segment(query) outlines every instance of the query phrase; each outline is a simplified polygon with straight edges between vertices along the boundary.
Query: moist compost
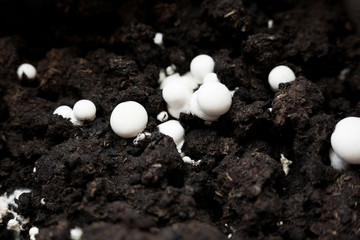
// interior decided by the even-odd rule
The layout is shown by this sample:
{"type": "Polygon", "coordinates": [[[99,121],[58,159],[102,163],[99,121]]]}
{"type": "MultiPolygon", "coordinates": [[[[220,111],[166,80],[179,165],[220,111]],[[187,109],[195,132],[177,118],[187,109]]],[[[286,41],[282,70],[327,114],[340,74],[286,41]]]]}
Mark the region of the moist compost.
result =
{"type": "Polygon", "coordinates": [[[108,0],[52,1],[33,1],[0,1],[0,17],[2,28],[0,35],[0,195],[13,193],[17,189],[31,189],[30,193],[22,194],[11,209],[29,220],[18,237],[13,230],[7,230],[7,222],[15,216],[10,212],[0,222],[0,239],[29,239],[29,229],[34,226],[40,230],[35,240],[70,239],[70,230],[79,227],[83,232],[83,239],[207,239],[360,239],[360,182],[359,167],[353,166],[343,172],[337,172],[329,164],[330,137],[336,123],[346,116],[360,116],[360,39],[355,31],[356,27],[348,17],[341,1],[249,0],[146,1],[138,0],[113,2],[108,0]],[[183,153],[195,160],[202,160],[198,166],[184,163],[172,139],[158,132],[156,115],[167,109],[158,82],[160,71],[173,64],[181,75],[189,71],[190,61],[199,54],[208,54],[215,59],[215,73],[230,90],[236,89],[230,110],[211,125],[192,115],[181,114],[180,121],[186,132],[183,153]],[[110,129],[110,114],[118,103],[129,100],[140,102],[148,112],[149,120],[146,130],[153,134],[137,146],[129,139],[120,138],[110,129]],[[52,113],[60,105],[72,106],[79,99],[90,99],[97,107],[96,120],[75,127],[70,121],[52,113]],[[269,71],[279,65],[286,65],[293,69],[297,77],[294,82],[280,85],[280,91],[274,94],[267,81],[269,71]],[[24,62],[32,63],[39,71],[36,80],[17,79],[16,68],[24,62]],[[293,162],[288,175],[284,173],[280,159],[281,154],[293,162]],[[153,38],[158,31],[164,34],[163,46],[155,45],[153,38]],[[269,20],[273,20],[273,27],[268,27],[269,20]]]}

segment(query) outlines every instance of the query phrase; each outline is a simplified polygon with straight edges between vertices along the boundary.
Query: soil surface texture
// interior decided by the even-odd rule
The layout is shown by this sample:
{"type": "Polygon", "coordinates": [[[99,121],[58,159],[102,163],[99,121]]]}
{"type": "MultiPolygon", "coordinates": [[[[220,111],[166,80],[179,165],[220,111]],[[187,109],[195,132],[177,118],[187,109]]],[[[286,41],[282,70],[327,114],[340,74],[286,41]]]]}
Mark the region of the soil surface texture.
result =
{"type": "Polygon", "coordinates": [[[77,227],[82,229],[82,240],[196,239],[201,240],[240,239],[360,239],[360,168],[355,165],[342,173],[332,169],[329,158],[330,137],[337,122],[347,116],[360,116],[360,39],[356,32],[357,27],[348,16],[342,1],[332,0],[236,0],[189,0],[177,1],[133,0],[129,1],[91,0],[64,1],[28,0],[19,1],[5,0],[0,2],[0,128],[0,196],[10,196],[16,189],[28,189],[32,191],[21,194],[0,221],[0,239],[30,239],[29,229],[36,226],[39,230],[35,240],[71,240],[70,232],[77,227]],[[222,83],[235,92],[230,110],[211,125],[192,115],[181,114],[180,121],[185,130],[184,154],[195,160],[201,160],[199,165],[184,163],[172,139],[158,132],[157,114],[167,109],[158,81],[160,71],[173,64],[181,75],[189,71],[191,59],[200,54],[208,54],[215,59],[215,71],[222,83]],[[117,104],[129,100],[140,102],[148,112],[149,120],[146,130],[151,136],[135,146],[133,140],[118,137],[110,127],[110,114],[117,104]],[[52,113],[60,105],[73,106],[79,99],[89,99],[95,103],[97,110],[96,119],[75,127],[70,121],[52,113]],[[280,91],[274,94],[267,81],[269,72],[278,65],[289,65],[297,77],[294,82],[280,85],[280,91]],[[19,64],[32,63],[38,71],[36,79],[18,79],[16,72],[19,64]],[[8,230],[8,223],[18,215],[29,219],[19,232],[8,230]],[[280,160],[282,155],[293,162],[286,176],[280,160]],[[157,32],[163,33],[163,45],[156,45],[153,39],[157,32]]]}

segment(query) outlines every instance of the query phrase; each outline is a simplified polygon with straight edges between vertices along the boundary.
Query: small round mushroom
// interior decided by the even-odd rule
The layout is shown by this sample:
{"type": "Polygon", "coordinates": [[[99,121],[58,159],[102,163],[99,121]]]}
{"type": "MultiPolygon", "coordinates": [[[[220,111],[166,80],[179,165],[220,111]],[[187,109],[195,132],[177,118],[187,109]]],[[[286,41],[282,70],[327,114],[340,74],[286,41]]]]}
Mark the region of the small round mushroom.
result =
{"type": "Polygon", "coordinates": [[[76,227],[70,230],[70,239],[73,240],[81,240],[81,239],[83,235],[83,230],[81,228],[77,227],[76,227]]]}
{"type": "Polygon", "coordinates": [[[73,109],[72,110],[69,106],[63,105],[55,109],[56,110],[52,113],[55,114],[62,116],[63,118],[70,119],[71,122],[75,125],[81,125],[82,123],[75,118],[74,114],[73,109]]]}
{"type": "Polygon", "coordinates": [[[296,77],[293,71],[288,67],[284,65],[280,65],[272,69],[268,77],[268,81],[272,90],[276,92],[277,91],[279,90],[279,84],[281,83],[285,83],[293,81],[297,78],[296,77]]]}
{"type": "Polygon", "coordinates": [[[189,108],[191,97],[193,92],[192,89],[187,86],[187,84],[182,81],[172,81],[167,84],[164,87],[162,92],[162,96],[166,103],[167,103],[168,111],[170,115],[176,118],[179,118],[181,112],[187,112],[189,108]]]}
{"type": "Polygon", "coordinates": [[[168,120],[168,116],[169,117],[167,112],[165,111],[160,112],[157,116],[157,120],[161,122],[166,122],[168,120]]]}
{"type": "Polygon", "coordinates": [[[23,63],[25,64],[20,65],[17,70],[17,74],[19,79],[21,80],[25,75],[26,77],[26,78],[31,80],[35,79],[37,73],[36,68],[32,65],[27,63],[23,63]]]}
{"type": "Polygon", "coordinates": [[[135,137],[141,132],[145,129],[148,121],[148,117],[147,112],[144,107],[140,104],[134,101],[127,101],[119,104],[115,107],[111,115],[110,120],[110,124],[113,131],[119,136],[125,138],[130,138],[135,137]]]}
{"type": "Polygon", "coordinates": [[[219,82],[214,81],[210,81],[202,85],[192,96],[190,107],[190,112],[193,114],[206,121],[216,121],[220,116],[224,114],[230,109],[232,101],[232,97],[231,93],[227,87],[219,82]]]}
{"type": "Polygon", "coordinates": [[[335,129],[331,136],[331,144],[334,151],[338,157],[344,161],[349,164],[360,164],[360,118],[356,117],[348,117],[343,119],[336,124],[335,129]]]}
{"type": "Polygon", "coordinates": [[[73,107],[73,112],[76,119],[80,121],[90,120],[91,121],[95,119],[96,115],[96,108],[95,104],[92,101],[85,99],[77,101],[73,107]]]}
{"type": "Polygon", "coordinates": [[[36,239],[35,235],[39,234],[39,229],[37,227],[34,227],[30,228],[29,232],[30,240],[36,240],[36,239]]]}
{"type": "Polygon", "coordinates": [[[179,152],[181,152],[181,149],[184,143],[185,133],[185,131],[179,121],[175,120],[170,120],[168,121],[158,125],[159,132],[160,132],[168,136],[172,137],[176,145],[179,152]]]}
{"type": "Polygon", "coordinates": [[[158,31],[155,35],[154,39],[153,40],[156,45],[161,46],[163,45],[163,34],[159,32],[158,31]]]}
{"type": "Polygon", "coordinates": [[[69,106],[63,105],[61,106],[60,106],[54,110],[53,114],[56,114],[62,116],[64,118],[70,119],[74,117],[73,112],[73,111],[69,106]]]}
{"type": "Polygon", "coordinates": [[[202,84],[205,76],[208,74],[213,72],[214,70],[215,63],[213,59],[213,58],[208,55],[204,54],[203,54],[196,56],[191,62],[190,66],[190,70],[193,76],[197,79],[197,83],[200,84],[202,84]]]}

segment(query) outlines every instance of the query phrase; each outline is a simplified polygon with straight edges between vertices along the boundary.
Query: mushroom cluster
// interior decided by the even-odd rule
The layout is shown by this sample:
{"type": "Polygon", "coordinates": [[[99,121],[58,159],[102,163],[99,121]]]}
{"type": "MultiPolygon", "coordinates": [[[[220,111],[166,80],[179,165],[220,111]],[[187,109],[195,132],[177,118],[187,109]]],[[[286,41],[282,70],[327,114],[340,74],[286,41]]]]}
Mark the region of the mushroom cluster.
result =
{"type": "Polygon", "coordinates": [[[57,107],[53,113],[54,114],[56,114],[68,119],[75,125],[82,125],[84,121],[93,121],[96,117],[96,108],[95,104],[91,101],[86,99],[81,99],[83,100],[80,100],[74,104],[73,108],[69,108],[71,107],[64,105],[57,107]]]}
{"type": "Polygon", "coordinates": [[[216,121],[219,117],[227,112],[230,108],[232,100],[232,95],[228,88],[223,83],[222,85],[214,72],[215,63],[212,57],[202,54],[193,59],[190,64],[190,71],[182,76],[177,73],[172,74],[159,81],[161,81],[162,95],[167,105],[168,111],[171,116],[178,119],[180,117],[180,113],[191,114],[209,122],[216,121]]]}
{"type": "MultiPolygon", "coordinates": [[[[232,94],[226,86],[221,83],[214,71],[215,62],[212,57],[203,54],[196,57],[191,61],[190,68],[190,72],[183,75],[176,73],[176,67],[172,65],[160,72],[160,89],[162,89],[162,97],[167,104],[167,108],[170,115],[177,119],[180,117],[180,113],[191,114],[196,116],[208,122],[216,121],[220,116],[224,114],[230,109],[232,101],[232,94]]],[[[143,131],[147,128],[148,116],[146,109],[140,103],[133,101],[126,101],[118,104],[113,110],[110,117],[110,125],[115,134],[123,138],[134,138],[134,146],[152,134],[143,131]]],[[[91,121],[95,119],[96,115],[96,106],[89,100],[84,99],[75,103],[73,108],[63,105],[57,108],[53,113],[68,119],[75,125],[82,125],[84,121],[91,121]]],[[[158,127],[159,132],[171,137],[176,145],[180,154],[185,140],[185,130],[178,120],[170,120],[167,112],[163,111],[157,115],[157,120],[161,122],[158,127]]],[[[185,162],[195,163],[195,161],[186,156],[182,155],[185,162]]],[[[161,35],[158,34],[154,40],[160,44],[161,35]]]]}

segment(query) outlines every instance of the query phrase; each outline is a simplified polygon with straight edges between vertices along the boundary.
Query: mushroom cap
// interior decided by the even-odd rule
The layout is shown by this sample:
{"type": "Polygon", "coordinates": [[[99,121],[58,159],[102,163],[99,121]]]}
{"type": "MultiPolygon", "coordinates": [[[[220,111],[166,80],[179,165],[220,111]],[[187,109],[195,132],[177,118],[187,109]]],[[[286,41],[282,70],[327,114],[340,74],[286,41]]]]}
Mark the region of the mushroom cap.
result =
{"type": "Polygon", "coordinates": [[[19,79],[21,79],[23,78],[23,74],[25,74],[27,78],[31,80],[34,79],[35,79],[37,72],[36,68],[32,65],[27,63],[23,63],[25,64],[20,65],[17,70],[17,74],[19,79]]]}
{"type": "Polygon", "coordinates": [[[61,106],[60,106],[54,110],[53,114],[56,114],[62,116],[64,118],[66,118],[71,119],[73,116],[73,111],[69,106],[63,105],[61,106]]]}
{"type": "Polygon", "coordinates": [[[148,121],[148,117],[147,112],[143,106],[137,102],[133,101],[127,101],[119,104],[115,107],[111,115],[110,120],[110,124],[113,131],[119,136],[125,138],[129,138],[136,137],[138,133],[142,132],[146,127],[148,121]]]}
{"type": "Polygon", "coordinates": [[[190,70],[193,75],[197,80],[198,84],[202,84],[203,82],[204,77],[209,73],[212,73],[214,70],[215,63],[213,59],[213,58],[208,55],[204,54],[203,54],[196,56],[191,62],[190,66],[190,70]]]}
{"type": "Polygon", "coordinates": [[[73,112],[76,119],[80,121],[89,120],[94,120],[96,116],[96,108],[95,104],[92,101],[85,99],[81,100],[80,100],[74,104],[73,108],[73,112]]]}
{"type": "Polygon", "coordinates": [[[293,81],[297,78],[296,77],[293,71],[288,67],[284,65],[280,65],[272,69],[268,77],[268,81],[273,91],[275,91],[275,92],[279,90],[279,84],[281,83],[285,83],[293,81]]]}
{"type": "Polygon", "coordinates": [[[165,86],[162,92],[163,100],[164,98],[165,102],[173,108],[180,108],[189,103],[193,92],[184,82],[178,81],[172,81],[165,85],[165,86]]]}
{"type": "Polygon", "coordinates": [[[184,142],[185,135],[185,131],[179,121],[175,120],[170,120],[168,121],[158,125],[159,132],[160,132],[168,136],[172,137],[178,149],[179,150],[180,150],[184,142]]]}
{"type": "Polygon", "coordinates": [[[170,115],[176,118],[179,118],[181,112],[186,112],[188,111],[193,91],[188,85],[186,82],[182,81],[172,81],[165,85],[163,89],[162,94],[163,98],[167,104],[168,111],[170,115]]]}
{"type": "Polygon", "coordinates": [[[331,136],[331,144],[333,149],[338,156],[343,160],[348,163],[353,164],[360,164],[360,118],[356,117],[348,117],[343,119],[336,124],[335,129],[331,136]]]}
{"type": "Polygon", "coordinates": [[[230,109],[232,101],[232,97],[230,91],[225,85],[215,81],[211,81],[202,85],[197,92],[197,103],[202,112],[210,116],[215,116],[219,117],[225,113],[230,109]]]}

